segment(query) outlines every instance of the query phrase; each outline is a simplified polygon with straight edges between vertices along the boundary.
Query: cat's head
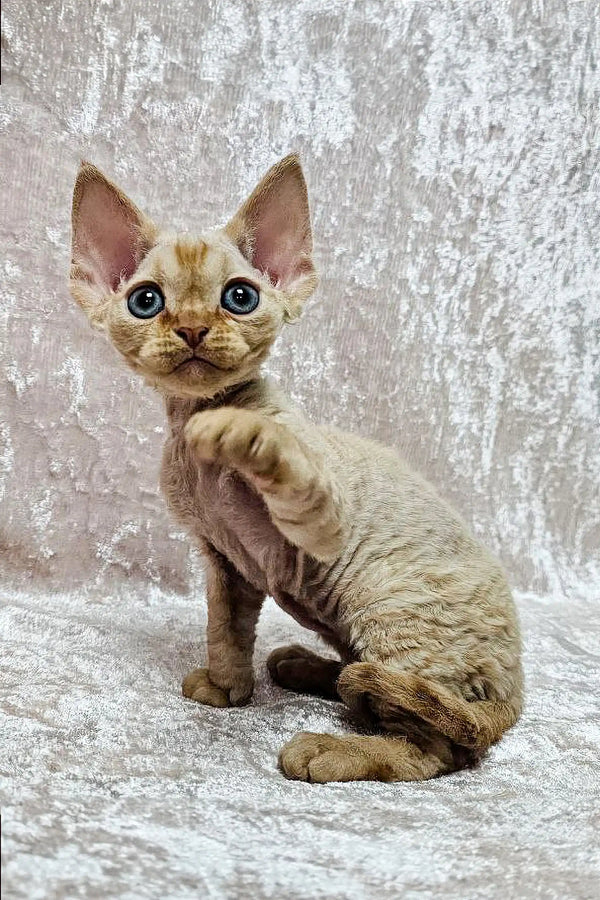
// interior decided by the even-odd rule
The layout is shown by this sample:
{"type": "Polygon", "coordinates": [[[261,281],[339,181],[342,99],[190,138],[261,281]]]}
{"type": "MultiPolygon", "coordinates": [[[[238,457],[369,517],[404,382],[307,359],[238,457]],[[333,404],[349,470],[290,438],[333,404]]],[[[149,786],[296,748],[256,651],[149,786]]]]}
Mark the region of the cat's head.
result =
{"type": "Polygon", "coordinates": [[[297,317],[305,300],[318,284],[312,258],[312,242],[306,186],[298,158],[291,154],[272,168],[225,227],[196,236],[163,232],[94,166],[83,162],[74,189],[71,293],[96,327],[103,329],[130,366],[154,386],[168,394],[185,397],[210,397],[255,376],[283,323],[297,317]]]}

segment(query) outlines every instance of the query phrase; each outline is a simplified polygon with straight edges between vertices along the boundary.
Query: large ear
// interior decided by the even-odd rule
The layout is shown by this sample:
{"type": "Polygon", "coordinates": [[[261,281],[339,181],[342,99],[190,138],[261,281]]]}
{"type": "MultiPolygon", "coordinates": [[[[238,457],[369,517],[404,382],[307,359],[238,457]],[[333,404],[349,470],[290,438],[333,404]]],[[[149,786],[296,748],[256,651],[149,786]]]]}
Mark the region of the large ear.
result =
{"type": "Polygon", "coordinates": [[[131,277],[156,239],[156,227],[137,208],[132,202],[93,165],[83,162],[79,171],[74,189],[72,215],[72,261],[70,286],[72,295],[85,310],[96,325],[101,324],[109,295],[117,290],[120,283],[131,277]]]}
{"type": "MultiPolygon", "coordinates": [[[[312,238],[306,185],[298,157],[292,153],[271,168],[226,227],[226,232],[253,267],[257,268],[276,286],[291,295],[294,300],[301,302],[312,293],[317,283],[317,275],[312,259],[312,238]]],[[[292,316],[300,310],[290,309],[292,316]]]]}

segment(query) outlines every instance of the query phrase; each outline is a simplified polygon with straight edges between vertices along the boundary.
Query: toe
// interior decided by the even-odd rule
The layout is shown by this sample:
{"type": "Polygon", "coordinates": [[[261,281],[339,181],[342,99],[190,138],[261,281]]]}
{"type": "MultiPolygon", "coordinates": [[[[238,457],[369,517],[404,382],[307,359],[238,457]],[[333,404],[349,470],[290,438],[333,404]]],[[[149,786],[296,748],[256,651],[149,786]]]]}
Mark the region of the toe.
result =
{"type": "Polygon", "coordinates": [[[296,735],[283,747],[279,755],[279,767],[288,778],[306,781],[310,781],[309,765],[313,759],[335,745],[336,738],[334,736],[307,732],[303,732],[296,735]]]}
{"type": "Polygon", "coordinates": [[[222,690],[211,682],[209,678],[207,669],[197,669],[189,673],[184,680],[182,686],[182,691],[184,696],[190,699],[203,704],[222,708],[230,705],[226,692],[222,690]]]}
{"type": "Polygon", "coordinates": [[[291,659],[304,658],[311,654],[299,644],[279,647],[270,653],[267,659],[267,666],[269,670],[276,667],[278,663],[284,660],[291,659]]]}
{"type": "Polygon", "coordinates": [[[187,674],[183,680],[182,685],[182,692],[185,697],[191,698],[199,682],[203,681],[204,677],[206,673],[206,669],[194,669],[187,674]]]}
{"type": "Polygon", "coordinates": [[[344,782],[364,779],[368,774],[365,769],[363,760],[343,749],[335,749],[326,752],[312,759],[307,767],[310,781],[315,783],[344,782]]]}
{"type": "Polygon", "coordinates": [[[245,682],[240,682],[232,686],[229,691],[229,701],[232,706],[243,706],[249,704],[252,696],[254,685],[253,680],[251,683],[245,682]]]}

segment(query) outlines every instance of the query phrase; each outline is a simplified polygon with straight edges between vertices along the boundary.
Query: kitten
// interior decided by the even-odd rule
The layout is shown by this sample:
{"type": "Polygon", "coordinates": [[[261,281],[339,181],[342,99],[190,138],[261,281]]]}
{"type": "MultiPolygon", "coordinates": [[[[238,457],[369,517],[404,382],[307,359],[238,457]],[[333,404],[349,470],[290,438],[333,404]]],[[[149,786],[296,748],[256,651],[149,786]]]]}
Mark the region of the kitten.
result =
{"type": "Polygon", "coordinates": [[[201,548],[207,561],[208,667],[194,670],[183,680],[183,695],[218,708],[248,703],[254,687],[252,658],[257,620],[267,593],[302,625],[319,633],[337,652],[340,660],[326,659],[298,645],[276,649],[266,662],[272,679],[286,689],[342,700],[372,732],[338,735],[299,733],[280,750],[279,765],[287,777],[315,782],[365,779],[386,781],[427,779],[474,763],[519,718],[522,700],[519,632],[513,601],[500,567],[428,483],[408,468],[394,452],[373,442],[307,421],[259,370],[283,324],[295,319],[317,285],[306,186],[298,158],[291,154],[272,168],[226,227],[195,236],[162,232],[93,165],[82,163],[74,191],[71,292],[96,326],[104,330],[130,366],[164,395],[171,432],[164,450],[161,485],[172,513],[201,548]]]}

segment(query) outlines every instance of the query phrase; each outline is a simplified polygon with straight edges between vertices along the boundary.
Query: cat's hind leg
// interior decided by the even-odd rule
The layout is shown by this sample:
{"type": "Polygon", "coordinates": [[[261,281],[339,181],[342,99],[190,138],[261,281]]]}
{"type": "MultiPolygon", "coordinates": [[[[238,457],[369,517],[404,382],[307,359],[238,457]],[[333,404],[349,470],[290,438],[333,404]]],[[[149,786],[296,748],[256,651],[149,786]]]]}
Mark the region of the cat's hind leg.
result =
{"type": "Polygon", "coordinates": [[[272,680],[283,688],[300,693],[311,694],[329,699],[340,700],[336,688],[336,683],[344,665],[339,661],[325,658],[299,645],[292,645],[278,648],[271,653],[267,660],[267,667],[272,680]]]}
{"type": "Polygon", "coordinates": [[[280,769],[290,778],[316,782],[362,780],[397,781],[424,780],[474,764],[518,718],[521,703],[520,694],[506,700],[479,700],[468,702],[444,686],[410,672],[403,672],[379,662],[355,662],[343,667],[335,687],[340,697],[353,712],[383,733],[370,735],[336,735],[300,733],[282,748],[279,758],[280,769]]]}
{"type": "Polygon", "coordinates": [[[420,781],[432,778],[455,769],[452,753],[447,742],[440,742],[436,749],[422,749],[405,737],[386,735],[333,735],[304,732],[296,735],[282,749],[279,756],[279,767],[288,778],[317,783],[340,781],[368,780],[388,782],[401,781],[420,781]]]}
{"type": "Polygon", "coordinates": [[[429,724],[396,705],[397,691],[391,696],[388,684],[378,693],[372,693],[373,684],[363,680],[355,662],[342,668],[335,687],[337,695],[363,723],[385,733],[353,735],[334,735],[305,732],[297,734],[282,748],[279,757],[279,767],[288,778],[319,783],[338,781],[369,780],[388,782],[425,780],[461,768],[461,754],[455,754],[452,741],[429,724]]]}
{"type": "Polygon", "coordinates": [[[452,692],[449,688],[413,673],[399,671],[381,662],[354,662],[345,667],[336,685],[340,696],[349,707],[359,713],[367,707],[383,727],[393,726],[394,722],[406,720],[407,716],[451,740],[456,745],[481,754],[500,739],[504,732],[515,724],[520,714],[522,702],[520,691],[516,691],[504,700],[493,699],[468,701],[452,692]]]}

